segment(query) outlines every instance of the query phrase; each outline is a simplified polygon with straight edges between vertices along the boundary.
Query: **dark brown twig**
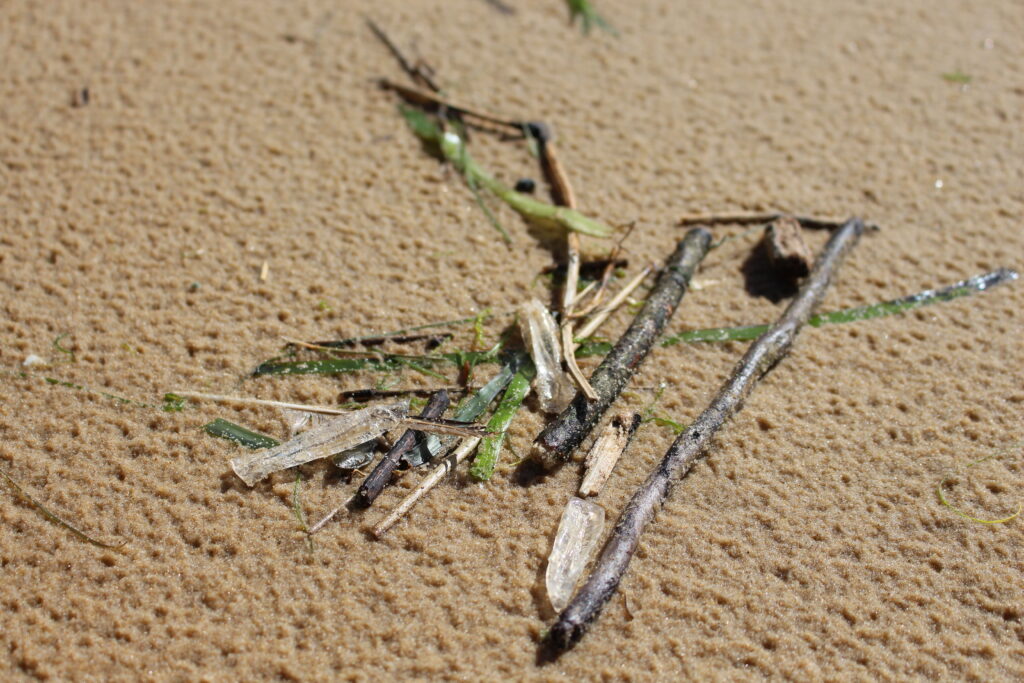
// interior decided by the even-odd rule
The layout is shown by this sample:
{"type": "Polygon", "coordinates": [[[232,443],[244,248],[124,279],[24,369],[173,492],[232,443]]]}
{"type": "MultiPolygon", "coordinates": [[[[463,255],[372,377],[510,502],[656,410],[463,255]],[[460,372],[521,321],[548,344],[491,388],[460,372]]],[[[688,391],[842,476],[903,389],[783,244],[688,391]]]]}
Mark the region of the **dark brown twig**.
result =
{"type": "MultiPolygon", "coordinates": [[[[438,389],[413,389],[383,390],[368,388],[341,392],[338,397],[337,403],[358,402],[360,403],[379,399],[412,396],[423,397],[433,395],[438,389]]],[[[449,387],[445,389],[451,394],[462,394],[476,390],[472,387],[449,387]]]]}
{"type": "Polygon", "coordinates": [[[367,17],[367,24],[376,37],[387,47],[401,67],[413,81],[424,86],[435,92],[441,92],[441,88],[437,85],[432,76],[433,70],[422,64],[412,64],[381,27],[367,17]]]}
{"type": "Polygon", "coordinates": [[[400,335],[355,338],[351,339],[319,341],[315,342],[305,342],[301,344],[293,340],[286,340],[292,344],[304,346],[308,348],[335,349],[356,346],[378,346],[386,343],[403,344],[425,341],[429,349],[437,346],[453,337],[453,333],[432,333],[430,334],[400,335]]]}
{"type": "MultiPolygon", "coordinates": [[[[361,484],[354,500],[354,505],[358,507],[369,507],[388,484],[403,455],[409,451],[415,444],[417,436],[417,432],[411,429],[407,429],[361,484]]],[[[419,418],[439,418],[449,406],[450,401],[447,390],[442,389],[433,395],[421,413],[419,418]]]]}
{"type": "Polygon", "coordinates": [[[468,119],[474,119],[478,122],[482,122],[496,126],[513,129],[520,132],[523,130],[523,123],[478,110],[468,108],[450,101],[446,98],[438,94],[395,83],[387,79],[379,79],[379,85],[383,88],[393,91],[409,102],[418,106],[442,109],[448,113],[458,115],[468,119]]]}
{"type": "Polygon", "coordinates": [[[672,485],[684,476],[705,451],[712,438],[725,422],[738,411],[758,380],[787,354],[801,328],[821,302],[843,258],[856,243],[864,229],[862,220],[855,218],[849,220],[829,240],[809,277],[781,317],[768,331],[754,342],[709,406],[691,426],[676,439],[659,465],[636,492],[622,513],[589,579],[563,612],[549,632],[548,643],[557,650],[565,650],[579,640],[614,593],[626,570],[644,529],[669,494],[672,485]]]}
{"type": "Polygon", "coordinates": [[[589,433],[625,387],[635,370],[642,362],[678,306],[698,265],[706,254],[711,242],[711,234],[703,228],[696,228],[688,232],[666,263],[643,307],[630,326],[591,376],[590,381],[599,398],[589,403],[582,394],[577,394],[570,406],[536,438],[533,456],[550,468],[564,462],[589,433]]]}
{"type": "MultiPolygon", "coordinates": [[[[847,222],[843,219],[815,216],[803,216],[791,214],[786,212],[778,211],[774,212],[747,212],[691,214],[682,216],[677,224],[682,227],[697,225],[713,226],[730,224],[737,225],[754,225],[764,223],[770,223],[780,218],[789,217],[795,219],[803,228],[814,229],[832,230],[843,226],[847,222]]],[[[866,224],[864,229],[878,230],[878,226],[871,224],[866,224]]]]}

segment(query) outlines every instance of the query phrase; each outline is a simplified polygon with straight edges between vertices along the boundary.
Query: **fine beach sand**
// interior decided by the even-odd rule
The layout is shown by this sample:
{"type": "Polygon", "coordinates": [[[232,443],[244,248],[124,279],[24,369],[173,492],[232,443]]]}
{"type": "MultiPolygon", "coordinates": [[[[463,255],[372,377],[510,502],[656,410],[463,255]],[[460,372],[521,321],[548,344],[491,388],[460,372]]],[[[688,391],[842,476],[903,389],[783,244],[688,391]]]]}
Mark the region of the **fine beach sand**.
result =
{"type": "MultiPolygon", "coordinates": [[[[544,423],[535,407],[518,415],[497,476],[486,485],[447,481],[378,543],[366,531],[422,477],[409,472],[366,513],[328,524],[309,553],[291,509],[293,472],[248,490],[227,466],[242,450],[201,431],[217,416],[281,438],[286,426],[275,409],[195,403],[173,414],[46,382],[49,377],[153,404],[174,388],[332,405],[342,390],[373,386],[379,375],[245,379],[258,362],[278,354],[283,338],[329,339],[511,309],[530,296],[549,297],[549,281],[536,276],[555,258],[563,238],[533,229],[504,207],[497,211],[514,240],[504,247],[459,178],[424,152],[374,78],[406,78],[362,20],[370,15],[413,55],[429,60],[452,98],[508,115],[549,121],[584,212],[615,225],[637,222],[627,245],[630,271],[665,258],[684,231],[675,224],[685,212],[779,209],[876,221],[842,268],[823,309],[864,304],[950,283],[1001,266],[1024,269],[1024,6],[1017,0],[596,2],[621,35],[580,35],[558,0],[506,0],[516,13],[505,16],[484,0],[243,2],[13,1],[0,4],[0,467],[47,507],[102,539],[128,539],[119,551],[93,547],[50,522],[4,487],[0,499],[0,676],[66,679],[609,679],[904,678],[1004,680],[1024,677],[1024,519],[991,525],[967,521],[937,501],[936,487],[946,474],[961,473],[945,491],[964,510],[988,519],[1009,516],[1023,499],[1024,283],[881,320],[804,330],[791,355],[768,375],[650,525],[618,594],[580,645],[553,663],[539,658],[539,639],[553,619],[543,586],[545,561],[563,505],[580,479],[576,465],[524,487],[512,468],[544,423]],[[72,92],[88,86],[89,105],[72,107],[72,92]],[[49,367],[22,368],[30,353],[50,361],[49,367]],[[1002,454],[963,472],[967,464],[999,450],[1002,454]]],[[[658,411],[684,423],[698,414],[746,347],[733,343],[658,348],[617,407],[641,410],[666,381],[658,411]]],[[[772,321],[785,305],[746,293],[742,268],[754,242],[746,237],[711,253],[669,330],[772,321]]],[[[674,438],[670,429],[648,423],[598,499],[611,520],[674,438]]],[[[479,134],[470,141],[475,159],[506,181],[539,173],[522,145],[479,134]]],[[[302,507],[313,521],[352,491],[324,462],[303,467],[302,507]]],[[[435,387],[440,381],[409,371],[397,380],[402,387],[435,387]]],[[[603,332],[614,338],[629,321],[623,310],[603,332]]],[[[585,252],[602,256],[609,244],[586,238],[585,252]]],[[[506,316],[487,326],[492,341],[509,321],[506,316]]],[[[827,236],[807,235],[816,250],[827,236]]]]}

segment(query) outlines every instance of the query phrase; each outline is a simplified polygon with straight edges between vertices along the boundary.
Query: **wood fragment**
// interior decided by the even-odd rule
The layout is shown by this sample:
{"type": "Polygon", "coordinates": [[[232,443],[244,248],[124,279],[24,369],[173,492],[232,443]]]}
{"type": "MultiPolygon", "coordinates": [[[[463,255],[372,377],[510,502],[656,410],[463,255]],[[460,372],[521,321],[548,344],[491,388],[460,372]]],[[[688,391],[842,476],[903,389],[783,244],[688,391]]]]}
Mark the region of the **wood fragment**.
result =
{"type": "Polygon", "coordinates": [[[762,242],[769,262],[779,275],[786,278],[800,278],[806,276],[812,268],[814,256],[802,237],[800,223],[792,216],[782,216],[766,226],[762,242]]]}
{"type": "Polygon", "coordinates": [[[261,267],[259,278],[260,282],[266,282],[268,278],[269,274],[269,265],[268,261],[264,260],[261,267]]]}
{"type": "MultiPolygon", "coordinates": [[[[414,446],[417,438],[416,432],[410,429],[403,433],[391,448],[361,484],[356,495],[355,505],[365,508],[370,506],[388,484],[403,455],[414,446]]],[[[441,416],[448,407],[450,400],[447,392],[443,389],[436,392],[420,414],[420,418],[436,418],[441,416]]]]}
{"type": "Polygon", "coordinates": [[[618,461],[628,447],[641,422],[640,413],[624,413],[614,417],[592,446],[586,461],[586,473],[577,493],[582,498],[598,495],[618,461]]]}
{"type": "Polygon", "coordinates": [[[678,306],[697,267],[708,251],[711,240],[710,232],[702,228],[694,228],[684,237],[666,263],[640,312],[620,339],[591,376],[590,382],[600,398],[589,402],[584,395],[578,394],[569,407],[544,429],[534,442],[533,457],[549,468],[563,463],[590,432],[627,384],[636,368],[641,364],[678,306]]]}
{"type": "Polygon", "coordinates": [[[433,488],[450,472],[460,463],[472,454],[482,439],[478,438],[470,438],[463,441],[453,453],[430,472],[411,494],[406,497],[396,508],[374,527],[373,532],[374,537],[379,539],[398,521],[428,492],[433,488]]]}
{"type": "Polygon", "coordinates": [[[822,252],[812,273],[780,318],[748,350],[707,408],[671,446],[661,462],[636,492],[622,513],[588,580],[549,631],[547,641],[555,650],[565,650],[575,644],[614,594],[626,570],[644,529],[670,493],[671,487],[689,471],[697,460],[705,455],[708,445],[725,422],[738,411],[758,380],[786,356],[801,328],[821,302],[844,257],[857,242],[865,227],[860,219],[852,218],[832,235],[822,252]]]}

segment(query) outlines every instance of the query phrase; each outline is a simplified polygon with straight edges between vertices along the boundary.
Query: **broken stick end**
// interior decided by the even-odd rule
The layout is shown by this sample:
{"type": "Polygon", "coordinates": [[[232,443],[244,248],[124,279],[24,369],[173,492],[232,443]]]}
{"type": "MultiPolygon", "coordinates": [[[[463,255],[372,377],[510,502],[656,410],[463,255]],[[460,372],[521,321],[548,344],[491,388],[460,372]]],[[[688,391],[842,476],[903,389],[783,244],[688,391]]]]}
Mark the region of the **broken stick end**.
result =
{"type": "Polygon", "coordinates": [[[231,460],[230,464],[234,472],[247,486],[252,487],[262,478],[258,476],[254,476],[251,465],[251,460],[245,457],[239,457],[231,460]]]}

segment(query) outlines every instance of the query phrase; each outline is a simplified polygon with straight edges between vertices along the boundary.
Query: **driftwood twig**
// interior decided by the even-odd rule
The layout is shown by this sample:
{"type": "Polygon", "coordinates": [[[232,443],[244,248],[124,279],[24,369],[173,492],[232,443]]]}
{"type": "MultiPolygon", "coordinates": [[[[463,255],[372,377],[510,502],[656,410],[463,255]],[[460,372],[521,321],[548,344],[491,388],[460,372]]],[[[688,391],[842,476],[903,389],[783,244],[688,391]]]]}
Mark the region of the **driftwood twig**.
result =
{"type": "Polygon", "coordinates": [[[552,467],[565,461],[593,428],[624,388],[635,370],[642,362],[678,306],[697,267],[707,252],[711,241],[711,234],[703,228],[695,228],[687,233],[667,262],[642,309],[627,330],[591,376],[590,381],[599,398],[591,402],[582,394],[578,394],[570,405],[539,434],[534,443],[533,456],[546,466],[552,467]]]}
{"type": "Polygon", "coordinates": [[[787,354],[801,328],[821,302],[843,258],[856,243],[865,228],[860,219],[852,218],[830,238],[810,275],[799,292],[776,323],[753,343],[708,407],[672,445],[658,466],[636,492],[622,513],[590,577],[549,631],[548,644],[558,650],[565,650],[579,640],[614,593],[626,570],[645,527],[668,496],[673,484],[684,476],[704,453],[710,441],[725,422],[738,411],[758,380],[787,354]]]}

